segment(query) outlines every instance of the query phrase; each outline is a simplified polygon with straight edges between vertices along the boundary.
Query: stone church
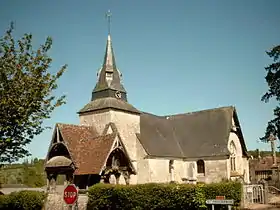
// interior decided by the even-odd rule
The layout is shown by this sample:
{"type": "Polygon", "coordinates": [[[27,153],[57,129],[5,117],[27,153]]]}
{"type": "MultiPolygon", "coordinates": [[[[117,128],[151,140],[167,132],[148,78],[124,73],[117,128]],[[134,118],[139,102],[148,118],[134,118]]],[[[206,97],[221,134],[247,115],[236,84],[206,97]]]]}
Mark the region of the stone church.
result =
{"type": "Polygon", "coordinates": [[[235,107],[224,107],[174,115],[160,116],[141,111],[128,103],[127,92],[122,83],[122,75],[117,67],[112,45],[111,35],[108,35],[103,65],[97,74],[97,82],[92,92],[91,101],[82,108],[78,113],[80,121],[79,125],[56,123],[53,133],[46,159],[45,168],[50,186],[55,185],[57,174],[65,174],[68,182],[76,184],[79,188],[84,189],[98,182],[121,184],[162,183],[172,182],[183,183],[194,183],[201,182],[205,183],[216,182],[226,179],[241,179],[245,182],[249,182],[249,171],[248,156],[244,139],[235,107]]]}

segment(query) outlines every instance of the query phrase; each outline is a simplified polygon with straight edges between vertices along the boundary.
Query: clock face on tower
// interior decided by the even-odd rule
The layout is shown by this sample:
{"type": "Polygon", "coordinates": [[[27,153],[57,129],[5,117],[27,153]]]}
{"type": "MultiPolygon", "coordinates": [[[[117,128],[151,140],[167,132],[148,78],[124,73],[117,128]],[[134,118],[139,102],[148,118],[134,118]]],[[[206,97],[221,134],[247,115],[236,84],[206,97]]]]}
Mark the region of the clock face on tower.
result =
{"type": "Polygon", "coordinates": [[[121,92],[119,91],[118,90],[115,94],[115,96],[117,99],[121,99],[121,92]]]}

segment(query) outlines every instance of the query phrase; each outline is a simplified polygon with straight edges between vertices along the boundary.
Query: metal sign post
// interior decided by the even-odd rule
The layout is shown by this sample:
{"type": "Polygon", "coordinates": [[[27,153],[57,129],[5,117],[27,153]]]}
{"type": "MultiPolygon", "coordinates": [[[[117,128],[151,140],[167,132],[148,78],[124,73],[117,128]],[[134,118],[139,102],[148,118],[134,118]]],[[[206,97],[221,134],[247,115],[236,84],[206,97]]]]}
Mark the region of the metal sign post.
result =
{"type": "Polygon", "coordinates": [[[206,200],[206,204],[212,205],[212,210],[214,210],[215,205],[226,205],[228,206],[228,210],[231,210],[232,205],[234,204],[234,200],[222,200],[212,199],[210,200],[206,200]]]}

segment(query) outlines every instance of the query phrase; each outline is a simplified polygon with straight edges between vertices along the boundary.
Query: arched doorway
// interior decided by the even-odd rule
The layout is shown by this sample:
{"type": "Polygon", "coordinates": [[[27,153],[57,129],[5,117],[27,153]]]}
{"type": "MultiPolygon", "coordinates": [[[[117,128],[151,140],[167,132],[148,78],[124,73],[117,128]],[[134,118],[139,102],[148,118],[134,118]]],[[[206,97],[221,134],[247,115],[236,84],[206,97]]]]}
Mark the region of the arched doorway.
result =
{"type": "Polygon", "coordinates": [[[106,183],[117,184],[124,184],[128,185],[130,181],[130,176],[131,174],[135,174],[135,172],[131,163],[128,157],[122,148],[115,148],[110,154],[106,162],[106,166],[101,175],[102,182],[106,183]]]}

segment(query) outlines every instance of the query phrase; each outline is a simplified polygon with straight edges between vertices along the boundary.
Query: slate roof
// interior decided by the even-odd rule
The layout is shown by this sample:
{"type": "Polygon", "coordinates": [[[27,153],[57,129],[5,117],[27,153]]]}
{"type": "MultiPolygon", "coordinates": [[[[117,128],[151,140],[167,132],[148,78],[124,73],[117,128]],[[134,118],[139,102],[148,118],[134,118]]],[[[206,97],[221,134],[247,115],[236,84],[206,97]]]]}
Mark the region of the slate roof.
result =
{"type": "MultiPolygon", "coordinates": [[[[136,134],[141,143],[149,156],[166,157],[191,158],[230,155],[227,146],[232,124],[232,117],[234,116],[239,124],[234,107],[222,107],[220,108],[212,109],[195,112],[184,114],[180,114],[168,116],[158,116],[147,113],[142,113],[140,119],[140,133],[136,134]]],[[[239,135],[241,138],[241,144],[244,151],[244,155],[247,155],[245,143],[240,128],[239,131],[239,135]]]]}
{"type": "Polygon", "coordinates": [[[140,111],[138,110],[130,104],[125,101],[121,100],[112,97],[108,97],[106,98],[101,98],[94,100],[90,102],[86,105],[78,112],[79,114],[87,112],[100,110],[107,109],[114,109],[128,112],[133,113],[139,113],[140,115],[140,111]]]}
{"type": "Polygon", "coordinates": [[[91,101],[82,108],[78,113],[81,114],[87,112],[108,109],[115,109],[127,112],[140,114],[140,111],[127,102],[127,94],[125,89],[121,81],[121,76],[122,78],[121,72],[117,69],[116,62],[112,45],[112,41],[109,33],[107,40],[106,49],[102,66],[98,73],[98,80],[93,90],[92,95],[91,101]],[[118,96],[118,98],[115,97],[118,96]]]}
{"type": "Polygon", "coordinates": [[[94,127],[88,126],[84,126],[65,124],[57,124],[59,131],[61,134],[64,143],[68,149],[71,157],[74,163],[76,168],[75,173],[76,175],[87,174],[99,174],[110,150],[116,135],[111,134],[102,136],[98,136],[98,134],[94,127]]]}
{"type": "Polygon", "coordinates": [[[112,36],[108,35],[106,47],[103,64],[99,74],[98,81],[93,91],[93,92],[97,92],[108,89],[109,88],[115,90],[122,91],[120,92],[126,93],[126,91],[121,83],[121,77],[120,73],[117,68],[115,58],[113,49],[112,44],[111,37],[112,36]],[[106,80],[106,73],[110,72],[113,74],[113,78],[111,82],[109,84],[106,80]]]}

